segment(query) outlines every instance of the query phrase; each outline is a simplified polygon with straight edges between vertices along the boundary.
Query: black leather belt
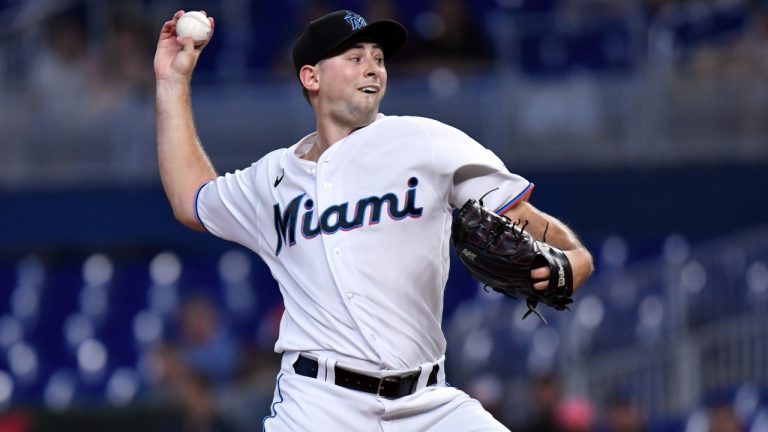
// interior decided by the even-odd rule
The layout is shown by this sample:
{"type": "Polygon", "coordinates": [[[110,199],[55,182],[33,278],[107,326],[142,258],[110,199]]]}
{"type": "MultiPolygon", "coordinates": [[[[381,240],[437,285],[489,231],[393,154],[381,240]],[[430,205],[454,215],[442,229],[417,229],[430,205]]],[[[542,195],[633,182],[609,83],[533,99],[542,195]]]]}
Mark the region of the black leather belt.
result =
{"type": "MultiPolygon", "coordinates": [[[[415,372],[404,375],[381,377],[375,377],[351,371],[335,365],[335,384],[346,388],[374,394],[389,399],[394,399],[413,394],[416,390],[420,372],[415,372]]],[[[300,375],[316,379],[319,369],[317,361],[300,355],[293,365],[294,371],[300,375]]],[[[440,365],[434,364],[428,378],[427,386],[437,384],[437,377],[440,365]]]]}

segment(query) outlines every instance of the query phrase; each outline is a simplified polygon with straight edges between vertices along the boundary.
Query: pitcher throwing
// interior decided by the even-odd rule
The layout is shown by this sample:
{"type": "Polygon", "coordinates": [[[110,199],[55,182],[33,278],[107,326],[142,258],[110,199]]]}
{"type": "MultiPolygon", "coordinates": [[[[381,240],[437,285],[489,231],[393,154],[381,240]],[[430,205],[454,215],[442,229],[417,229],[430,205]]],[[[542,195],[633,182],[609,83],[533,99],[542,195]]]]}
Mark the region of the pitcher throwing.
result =
{"type": "MultiPolygon", "coordinates": [[[[193,119],[189,87],[193,68],[207,43],[196,48],[191,38],[176,38],[175,25],[181,10],[162,28],[156,54],[158,152],[162,181],[176,218],[185,225],[245,245],[265,261],[279,285],[285,306],[275,350],[283,355],[270,415],[263,422],[265,431],[494,431],[507,429],[461,390],[446,385],[444,361],[446,342],[441,327],[443,292],[448,275],[452,210],[495,189],[484,198],[484,205],[511,219],[528,221],[526,231],[540,241],[547,229],[546,242],[562,250],[573,272],[573,288],[579,287],[592,273],[592,257],[565,225],[526,202],[534,184],[508,170],[497,156],[457,129],[431,119],[383,115],[378,110],[388,84],[386,64],[407,41],[405,27],[390,19],[370,23],[352,11],[338,11],[311,21],[293,45],[295,74],[316,117],[316,130],[289,147],[275,150],[243,170],[218,176],[202,148],[193,119]]],[[[551,271],[543,266],[531,271],[532,287],[547,290],[551,271]]]]}

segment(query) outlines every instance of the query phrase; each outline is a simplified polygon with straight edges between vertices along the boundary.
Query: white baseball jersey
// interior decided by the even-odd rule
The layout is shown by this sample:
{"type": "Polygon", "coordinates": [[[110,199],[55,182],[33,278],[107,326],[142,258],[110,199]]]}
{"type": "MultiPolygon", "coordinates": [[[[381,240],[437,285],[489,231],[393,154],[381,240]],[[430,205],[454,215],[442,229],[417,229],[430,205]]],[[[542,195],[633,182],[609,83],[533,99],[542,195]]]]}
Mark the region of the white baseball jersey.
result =
{"type": "Polygon", "coordinates": [[[276,352],[306,352],[335,358],[338,362],[367,370],[411,370],[421,364],[439,361],[447,348],[441,328],[444,288],[448,277],[451,210],[498,187],[483,199],[486,206],[501,213],[530,194],[533,184],[508,171],[500,159],[458,129],[427,118],[385,116],[380,114],[375,122],[350,134],[327,149],[316,163],[300,158],[312,148],[316,134],[312,133],[289,148],[273,151],[246,169],[217,178],[200,188],[195,204],[199,221],[213,234],[249,247],[267,263],[280,288],[285,305],[276,352]]]}

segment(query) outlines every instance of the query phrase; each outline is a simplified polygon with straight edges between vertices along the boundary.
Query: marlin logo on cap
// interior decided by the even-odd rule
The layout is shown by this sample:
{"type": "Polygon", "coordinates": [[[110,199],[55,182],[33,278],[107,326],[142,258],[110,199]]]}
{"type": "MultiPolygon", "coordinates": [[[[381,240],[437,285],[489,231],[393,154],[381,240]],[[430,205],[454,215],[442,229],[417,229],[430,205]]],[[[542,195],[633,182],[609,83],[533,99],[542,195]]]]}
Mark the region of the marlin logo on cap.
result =
{"type": "Polygon", "coordinates": [[[367,26],[366,20],[361,16],[355,13],[350,11],[346,11],[346,15],[343,20],[347,21],[351,26],[353,31],[355,31],[367,26]]]}

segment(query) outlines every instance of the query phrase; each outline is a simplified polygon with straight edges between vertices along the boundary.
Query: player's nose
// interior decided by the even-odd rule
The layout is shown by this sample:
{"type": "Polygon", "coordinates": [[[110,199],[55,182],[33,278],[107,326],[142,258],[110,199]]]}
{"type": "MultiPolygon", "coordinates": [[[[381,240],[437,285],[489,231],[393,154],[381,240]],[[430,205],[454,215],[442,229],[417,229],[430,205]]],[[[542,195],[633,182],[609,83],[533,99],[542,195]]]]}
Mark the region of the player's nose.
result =
{"type": "Polygon", "coordinates": [[[371,57],[366,57],[364,61],[365,66],[363,71],[365,76],[369,77],[373,76],[374,77],[379,75],[380,71],[380,67],[375,59],[371,57]]]}

